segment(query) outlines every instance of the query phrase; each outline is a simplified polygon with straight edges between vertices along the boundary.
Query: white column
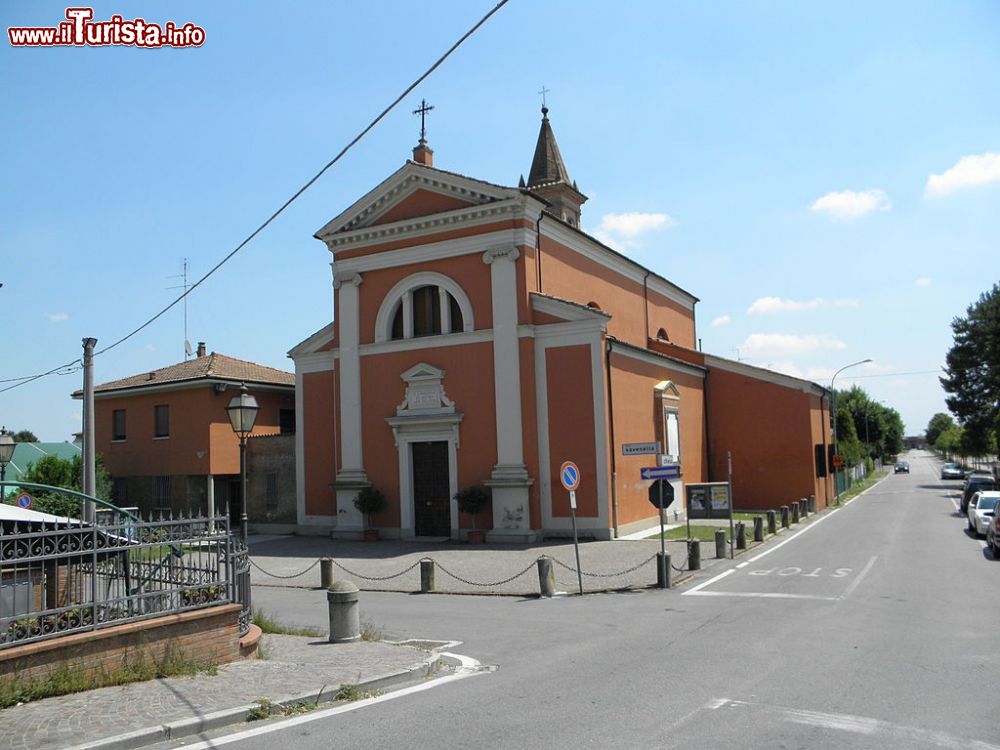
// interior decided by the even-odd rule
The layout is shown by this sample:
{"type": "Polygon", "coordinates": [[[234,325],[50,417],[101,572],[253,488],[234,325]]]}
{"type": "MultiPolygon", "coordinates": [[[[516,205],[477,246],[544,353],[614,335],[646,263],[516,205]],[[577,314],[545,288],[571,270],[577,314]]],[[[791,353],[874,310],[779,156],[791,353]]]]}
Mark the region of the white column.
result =
{"type": "Polygon", "coordinates": [[[483,256],[483,261],[490,266],[493,327],[495,402],[497,441],[497,461],[490,478],[485,483],[493,489],[494,528],[488,536],[494,540],[535,541],[538,535],[531,530],[528,487],[534,482],[528,475],[523,456],[523,447],[517,301],[516,262],[520,253],[514,245],[489,249],[483,256]]]}
{"type": "Polygon", "coordinates": [[[446,289],[442,287],[438,287],[441,325],[441,334],[447,334],[451,332],[451,314],[450,297],[446,289]]]}
{"type": "Polygon", "coordinates": [[[214,486],[214,477],[210,473],[206,478],[207,483],[206,488],[207,515],[209,519],[209,529],[210,533],[215,533],[215,524],[214,520],[216,513],[215,507],[214,486]]]}
{"type": "Polygon", "coordinates": [[[414,333],[413,320],[412,293],[408,290],[401,296],[401,301],[403,317],[403,338],[408,339],[413,338],[414,333]]]}
{"type": "Polygon", "coordinates": [[[337,292],[337,320],[339,344],[340,391],[339,396],[341,435],[341,468],[336,477],[335,486],[337,493],[337,530],[358,533],[363,529],[363,519],[352,503],[360,488],[370,485],[363,467],[362,444],[360,370],[359,288],[363,277],[355,272],[334,275],[334,287],[337,292]]]}

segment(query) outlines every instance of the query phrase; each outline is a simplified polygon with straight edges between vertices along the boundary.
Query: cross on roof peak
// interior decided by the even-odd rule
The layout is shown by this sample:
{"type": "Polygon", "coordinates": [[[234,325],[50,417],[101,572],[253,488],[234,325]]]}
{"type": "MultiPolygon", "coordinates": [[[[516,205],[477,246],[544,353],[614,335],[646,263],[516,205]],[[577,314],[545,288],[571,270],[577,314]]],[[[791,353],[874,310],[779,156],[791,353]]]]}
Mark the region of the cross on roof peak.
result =
{"type": "Polygon", "coordinates": [[[421,106],[412,112],[415,115],[419,114],[421,118],[420,143],[425,145],[426,141],[425,115],[435,108],[433,105],[428,105],[425,99],[421,99],[421,106]]]}

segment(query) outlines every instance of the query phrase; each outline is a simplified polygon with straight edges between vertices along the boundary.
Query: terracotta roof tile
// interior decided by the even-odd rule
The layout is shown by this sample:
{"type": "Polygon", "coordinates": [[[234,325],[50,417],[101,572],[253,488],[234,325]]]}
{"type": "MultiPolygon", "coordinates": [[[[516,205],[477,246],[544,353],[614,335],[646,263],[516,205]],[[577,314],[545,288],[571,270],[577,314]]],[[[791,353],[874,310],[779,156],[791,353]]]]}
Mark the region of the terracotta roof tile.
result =
{"type": "Polygon", "coordinates": [[[206,379],[213,379],[252,383],[295,386],[295,374],[213,352],[208,355],[140,374],[101,384],[95,386],[95,393],[206,379]]]}

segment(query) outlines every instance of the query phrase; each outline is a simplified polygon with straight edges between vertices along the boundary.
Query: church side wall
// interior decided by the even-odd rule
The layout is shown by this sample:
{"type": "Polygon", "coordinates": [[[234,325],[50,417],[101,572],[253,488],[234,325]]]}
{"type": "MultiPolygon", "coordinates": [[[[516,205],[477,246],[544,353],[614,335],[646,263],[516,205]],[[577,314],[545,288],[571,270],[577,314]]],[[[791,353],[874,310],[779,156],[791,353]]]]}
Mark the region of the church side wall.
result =
{"type": "Polygon", "coordinates": [[[334,371],[302,374],[303,400],[302,424],[297,425],[297,430],[303,431],[304,469],[305,482],[304,491],[304,513],[309,516],[328,516],[331,523],[336,521],[336,493],[329,485],[335,480],[338,461],[336,453],[337,440],[336,405],[337,394],[334,371]]]}

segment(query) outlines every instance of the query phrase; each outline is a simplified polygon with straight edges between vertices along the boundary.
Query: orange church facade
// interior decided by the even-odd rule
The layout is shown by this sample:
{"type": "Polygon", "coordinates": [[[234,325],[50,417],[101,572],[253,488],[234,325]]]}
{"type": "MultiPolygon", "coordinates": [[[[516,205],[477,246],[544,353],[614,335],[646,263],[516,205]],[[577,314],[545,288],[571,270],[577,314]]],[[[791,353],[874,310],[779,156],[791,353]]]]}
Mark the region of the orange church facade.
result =
{"type": "Polygon", "coordinates": [[[764,450],[775,418],[796,424],[787,461],[795,466],[796,486],[747,490],[744,504],[735,480],[737,507],[774,506],[791,498],[815,494],[822,508],[830,488],[815,461],[826,451],[829,416],[819,385],[751,368],[729,373],[726,360],[709,361],[696,347],[695,296],[579,230],[582,196],[569,179],[545,115],[527,185],[504,187],[432,167],[432,151],[421,140],[411,160],[316,233],[332,253],[335,320],[289,351],[296,371],[298,530],[356,539],[365,523],[351,501],[363,487],[375,486],[389,498],[389,508],[373,520],[383,536],[464,538],[474,521],[459,513],[453,495],[464,487],[480,483],[492,488],[492,509],[475,520],[491,541],[525,542],[571,533],[569,499],[557,477],[562,462],[572,459],[581,470],[576,519],[582,535],[608,540],[653,527],[659,520],[638,469],[659,462],[680,464],[669,519],[684,518],[683,484],[719,479],[719,453],[724,449],[751,463],[764,450]],[[711,381],[723,415],[739,407],[750,391],[781,406],[730,428],[715,427],[705,382],[711,381]],[[625,456],[624,443],[659,442],[663,455],[625,456]]]}

